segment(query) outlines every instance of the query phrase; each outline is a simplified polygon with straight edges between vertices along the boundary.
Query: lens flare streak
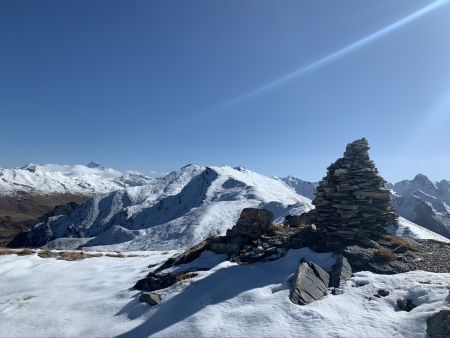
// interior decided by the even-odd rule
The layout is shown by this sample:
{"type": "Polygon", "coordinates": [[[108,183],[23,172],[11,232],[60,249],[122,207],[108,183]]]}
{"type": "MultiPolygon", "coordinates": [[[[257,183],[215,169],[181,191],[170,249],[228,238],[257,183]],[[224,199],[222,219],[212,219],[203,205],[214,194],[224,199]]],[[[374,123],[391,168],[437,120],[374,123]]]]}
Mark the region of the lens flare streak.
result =
{"type": "Polygon", "coordinates": [[[208,110],[205,114],[207,115],[222,112],[228,108],[266,92],[297,78],[307,73],[322,67],[350,53],[371,43],[396,30],[422,16],[448,3],[450,0],[438,0],[407,16],[349,45],[330,54],[279,78],[257,88],[249,92],[236,97],[218,107],[208,110]]]}

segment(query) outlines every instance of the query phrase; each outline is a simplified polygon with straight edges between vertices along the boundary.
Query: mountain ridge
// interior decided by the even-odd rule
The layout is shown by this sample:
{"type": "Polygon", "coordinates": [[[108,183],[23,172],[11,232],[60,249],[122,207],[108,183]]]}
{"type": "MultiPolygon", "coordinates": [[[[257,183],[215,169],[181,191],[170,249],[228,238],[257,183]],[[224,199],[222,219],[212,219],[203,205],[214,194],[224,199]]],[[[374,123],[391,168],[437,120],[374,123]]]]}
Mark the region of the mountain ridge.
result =
{"type": "Polygon", "coordinates": [[[56,246],[62,245],[65,241],[60,238],[72,238],[68,242],[83,246],[100,246],[123,243],[118,245],[121,249],[136,250],[151,248],[156,249],[182,247],[194,244],[209,235],[218,235],[223,233],[234,224],[241,210],[245,207],[263,207],[272,211],[281,222],[288,213],[299,214],[312,208],[309,199],[299,195],[293,190],[282,182],[243,168],[221,167],[205,167],[189,165],[162,178],[158,178],[145,186],[129,188],[94,197],[68,215],[51,218],[46,222],[39,224],[30,232],[22,236],[22,240],[29,240],[32,246],[43,245],[42,238],[46,238],[46,242],[56,246]]]}

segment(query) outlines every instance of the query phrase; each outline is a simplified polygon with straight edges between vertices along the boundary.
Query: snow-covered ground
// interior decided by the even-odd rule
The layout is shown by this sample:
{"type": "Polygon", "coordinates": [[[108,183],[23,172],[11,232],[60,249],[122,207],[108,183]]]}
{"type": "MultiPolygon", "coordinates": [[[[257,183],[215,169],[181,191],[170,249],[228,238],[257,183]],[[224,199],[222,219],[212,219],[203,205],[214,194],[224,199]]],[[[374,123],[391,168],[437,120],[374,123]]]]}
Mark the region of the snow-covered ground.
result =
{"type": "Polygon", "coordinates": [[[92,162],[86,165],[60,165],[54,164],[40,165],[30,164],[21,168],[7,169],[0,168],[0,196],[13,196],[21,192],[37,194],[63,194],[92,195],[105,193],[134,186],[141,186],[152,182],[154,179],[132,171],[125,173],[109,168],[103,167],[96,163],[92,162]]]}
{"type": "Polygon", "coordinates": [[[236,265],[206,252],[205,260],[215,265],[212,270],[203,272],[193,279],[161,291],[162,303],[152,308],[138,301],[139,292],[131,289],[133,284],[148,273],[147,265],[160,263],[170,255],[159,252],[141,252],[145,257],[114,258],[108,257],[92,258],[71,262],[51,258],[45,259],[36,256],[0,256],[0,337],[109,337],[113,336],[128,337],[156,336],[161,337],[212,337],[245,337],[249,336],[270,337],[425,337],[426,319],[444,306],[444,302],[449,300],[447,286],[450,280],[450,274],[437,274],[418,271],[388,276],[365,272],[357,273],[343,288],[340,295],[330,295],[318,302],[303,307],[292,304],[289,300],[290,282],[302,257],[316,262],[326,269],[330,268],[334,260],[330,254],[317,254],[307,249],[291,250],[286,257],[275,261],[248,265],[236,265]],[[399,311],[395,304],[398,297],[410,298],[418,307],[409,312],[399,311]],[[390,295],[384,298],[372,298],[379,288],[390,290],[390,295]]]}

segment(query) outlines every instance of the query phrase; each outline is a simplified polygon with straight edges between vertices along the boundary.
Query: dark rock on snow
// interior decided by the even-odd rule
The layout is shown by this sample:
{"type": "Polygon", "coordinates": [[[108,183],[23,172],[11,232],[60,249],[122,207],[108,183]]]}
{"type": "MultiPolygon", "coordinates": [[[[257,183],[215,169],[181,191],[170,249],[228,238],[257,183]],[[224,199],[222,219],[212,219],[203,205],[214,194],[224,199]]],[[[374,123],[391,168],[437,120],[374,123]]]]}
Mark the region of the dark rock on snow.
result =
{"type": "Polygon", "coordinates": [[[294,303],[300,305],[306,305],[322,298],[326,296],[329,283],[329,277],[328,273],[315,263],[311,262],[310,263],[302,262],[299,267],[298,271],[293,284],[293,290],[289,299],[294,303]]]}
{"type": "Polygon", "coordinates": [[[231,229],[227,231],[227,237],[232,236],[247,236],[253,239],[259,238],[264,234],[269,234],[271,230],[274,217],[270,211],[263,209],[249,208],[245,208],[241,213],[240,217],[235,226],[231,229]]]}
{"type": "Polygon", "coordinates": [[[381,297],[386,297],[391,293],[388,290],[384,289],[380,289],[377,291],[377,295],[381,297]]]}
{"type": "Polygon", "coordinates": [[[398,298],[400,299],[397,299],[396,303],[399,309],[402,311],[410,312],[412,310],[417,307],[415,304],[413,304],[412,300],[408,299],[398,298]]]}
{"type": "Polygon", "coordinates": [[[153,291],[163,289],[172,285],[176,283],[177,279],[175,275],[170,274],[166,273],[161,273],[157,274],[152,272],[145,278],[140,280],[135,284],[134,288],[138,290],[147,291],[153,291]]]}
{"type": "Polygon", "coordinates": [[[427,319],[427,328],[426,332],[430,338],[446,338],[450,337],[450,309],[444,309],[435,314],[427,319]]]}
{"type": "Polygon", "coordinates": [[[346,281],[351,278],[352,274],[352,269],[348,261],[344,256],[340,255],[337,259],[335,264],[334,264],[330,273],[330,287],[338,288],[342,286],[345,282],[346,281]]]}
{"type": "Polygon", "coordinates": [[[160,296],[154,293],[142,293],[140,296],[139,300],[142,302],[145,302],[152,306],[159,304],[161,301],[161,300],[160,296]]]}

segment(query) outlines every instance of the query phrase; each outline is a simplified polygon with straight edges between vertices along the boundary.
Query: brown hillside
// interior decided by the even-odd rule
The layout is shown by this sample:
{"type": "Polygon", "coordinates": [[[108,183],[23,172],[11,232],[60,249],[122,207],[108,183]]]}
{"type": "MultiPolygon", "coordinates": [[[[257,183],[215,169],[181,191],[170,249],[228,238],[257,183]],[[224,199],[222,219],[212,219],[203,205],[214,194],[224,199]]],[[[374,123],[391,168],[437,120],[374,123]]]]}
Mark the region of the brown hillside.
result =
{"type": "Polygon", "coordinates": [[[55,206],[62,205],[72,202],[80,204],[86,201],[89,197],[85,196],[66,194],[38,195],[22,193],[17,196],[0,196],[0,246],[4,246],[10,241],[19,233],[38,223],[42,217],[53,210],[55,206]]]}

